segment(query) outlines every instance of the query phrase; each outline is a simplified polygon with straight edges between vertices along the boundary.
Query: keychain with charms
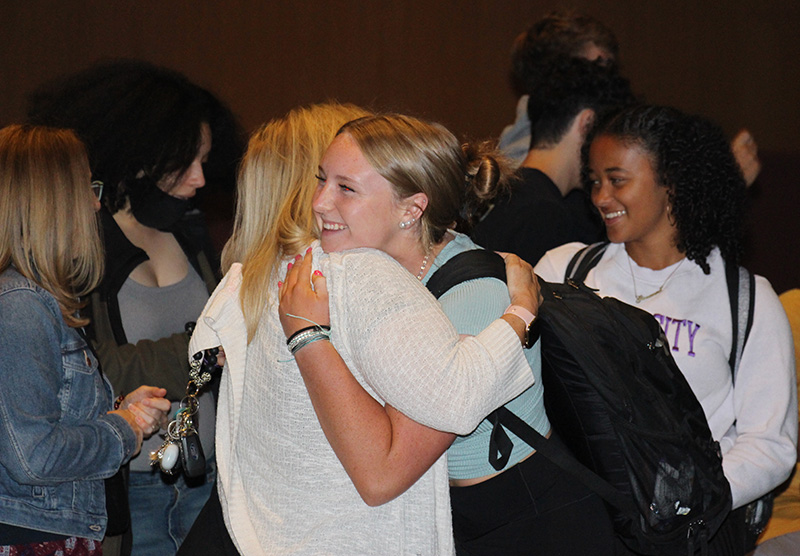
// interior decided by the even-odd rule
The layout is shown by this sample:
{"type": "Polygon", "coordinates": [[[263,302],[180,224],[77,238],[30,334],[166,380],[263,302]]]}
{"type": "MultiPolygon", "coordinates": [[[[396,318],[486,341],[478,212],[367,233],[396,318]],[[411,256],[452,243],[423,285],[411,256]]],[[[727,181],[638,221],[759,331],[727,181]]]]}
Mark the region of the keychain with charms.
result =
{"type": "MultiPolygon", "coordinates": [[[[167,427],[164,441],[160,448],[150,454],[151,465],[158,465],[165,474],[174,475],[182,468],[185,475],[190,478],[202,476],[205,472],[205,457],[198,433],[195,427],[193,418],[197,413],[199,403],[197,398],[201,390],[212,378],[211,372],[221,369],[217,362],[218,348],[212,348],[194,354],[190,364],[190,378],[186,390],[186,396],[181,402],[181,407],[176,413],[174,420],[167,427]]],[[[187,332],[191,334],[194,322],[187,325],[187,332]]]]}

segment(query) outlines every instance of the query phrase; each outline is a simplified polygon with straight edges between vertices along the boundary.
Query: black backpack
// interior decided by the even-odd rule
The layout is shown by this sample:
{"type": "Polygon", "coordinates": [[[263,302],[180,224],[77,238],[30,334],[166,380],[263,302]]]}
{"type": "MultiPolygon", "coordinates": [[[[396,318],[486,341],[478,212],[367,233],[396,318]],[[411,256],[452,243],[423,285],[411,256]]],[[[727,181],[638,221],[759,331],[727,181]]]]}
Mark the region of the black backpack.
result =
{"type": "MultiPolygon", "coordinates": [[[[755,303],[755,276],[744,267],[730,264],[725,262],[726,281],[731,315],[733,342],[728,360],[733,382],[735,384],[742,355],[752,327],[755,303]]],[[[745,506],[746,544],[750,549],[754,548],[759,536],[764,530],[772,514],[774,497],[774,490],[745,506]]],[[[573,256],[565,272],[565,282],[569,280],[583,282],[591,269],[600,261],[609,243],[599,242],[583,248],[573,256]]]]}
{"type": "MultiPolygon", "coordinates": [[[[657,321],[650,314],[612,298],[601,298],[580,282],[570,281],[564,284],[540,283],[544,299],[535,322],[542,342],[542,368],[546,407],[552,425],[572,453],[557,448],[503,406],[488,417],[494,424],[489,458],[498,470],[504,467],[511,444],[502,429],[506,428],[603,497],[608,504],[617,535],[634,552],[653,555],[694,554],[697,548],[703,550],[731,509],[730,487],[722,472],[719,446],[713,439],[700,404],[672,358],[667,341],[657,321]]],[[[484,276],[486,266],[497,266],[490,276],[499,277],[502,260],[495,254],[480,250],[461,253],[442,266],[427,284],[437,297],[459,282],[484,276]],[[439,275],[449,275],[447,284],[439,275]]]]}

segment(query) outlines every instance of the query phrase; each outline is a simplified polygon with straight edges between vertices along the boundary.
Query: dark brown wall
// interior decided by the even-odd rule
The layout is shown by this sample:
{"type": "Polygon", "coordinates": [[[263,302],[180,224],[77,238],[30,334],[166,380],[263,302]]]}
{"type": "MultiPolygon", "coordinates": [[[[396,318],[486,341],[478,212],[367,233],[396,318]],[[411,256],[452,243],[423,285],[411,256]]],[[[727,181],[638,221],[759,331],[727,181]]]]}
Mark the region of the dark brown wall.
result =
{"type": "MultiPolygon", "coordinates": [[[[571,2],[492,0],[375,0],[274,2],[259,0],[196,1],[118,0],[2,0],[0,8],[0,126],[23,118],[26,92],[55,75],[80,69],[98,59],[121,56],[142,58],[177,69],[225,98],[248,130],[296,105],[330,98],[412,113],[441,121],[458,133],[476,137],[494,136],[513,118],[514,98],[507,84],[508,55],[512,39],[539,15],[558,7],[573,7],[599,18],[615,30],[620,40],[623,70],[646,99],[709,115],[732,134],[742,125],[752,129],[764,154],[779,158],[783,168],[798,168],[800,156],[800,62],[800,2],[789,0],[696,2],[687,0],[604,0],[571,2]]],[[[765,170],[762,191],[769,196],[791,198],[797,175],[765,170]]],[[[800,238],[800,226],[792,216],[780,225],[771,216],[757,227],[767,226],[780,245],[785,237],[800,238]]],[[[798,254],[796,250],[784,254],[794,284],[800,285],[798,254]]],[[[756,260],[753,268],[773,279],[756,260]]]]}

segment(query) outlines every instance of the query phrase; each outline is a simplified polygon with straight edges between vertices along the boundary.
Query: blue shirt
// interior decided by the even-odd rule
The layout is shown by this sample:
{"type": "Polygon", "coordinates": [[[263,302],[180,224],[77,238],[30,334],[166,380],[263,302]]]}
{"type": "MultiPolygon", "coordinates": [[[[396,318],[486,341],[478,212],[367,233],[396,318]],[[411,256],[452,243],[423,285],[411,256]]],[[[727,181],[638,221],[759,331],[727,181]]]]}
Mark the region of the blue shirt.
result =
{"type": "MultiPolygon", "coordinates": [[[[493,321],[501,316],[510,303],[510,299],[506,284],[496,278],[483,278],[464,282],[455,286],[440,297],[442,308],[460,334],[476,335],[493,321]]],[[[451,479],[467,479],[481,477],[497,473],[489,462],[489,442],[492,424],[485,419],[470,436],[457,437],[448,451],[448,471],[451,479]]],[[[543,435],[549,433],[550,427],[543,403],[543,390],[541,376],[541,360],[540,343],[538,342],[525,353],[535,377],[535,384],[505,406],[543,435]]],[[[456,236],[442,250],[433,262],[432,267],[423,280],[424,283],[448,260],[459,253],[480,248],[464,235],[450,231],[456,236]]],[[[514,446],[506,468],[513,466],[531,453],[533,449],[509,431],[506,431],[514,446]]]]}

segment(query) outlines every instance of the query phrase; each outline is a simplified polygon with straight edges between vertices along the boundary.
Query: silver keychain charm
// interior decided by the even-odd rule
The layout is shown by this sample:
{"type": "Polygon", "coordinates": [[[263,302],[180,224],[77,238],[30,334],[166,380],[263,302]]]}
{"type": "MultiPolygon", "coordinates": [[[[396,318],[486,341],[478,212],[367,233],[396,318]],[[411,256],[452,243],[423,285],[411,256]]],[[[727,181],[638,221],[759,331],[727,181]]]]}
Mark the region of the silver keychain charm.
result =
{"type": "Polygon", "coordinates": [[[171,475],[176,474],[180,468],[175,466],[178,464],[180,456],[179,437],[176,432],[178,424],[178,420],[174,420],[167,426],[164,442],[158,450],[150,453],[151,465],[159,465],[162,472],[171,475]]]}

